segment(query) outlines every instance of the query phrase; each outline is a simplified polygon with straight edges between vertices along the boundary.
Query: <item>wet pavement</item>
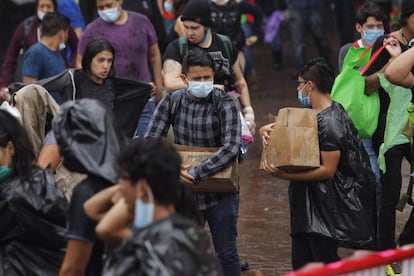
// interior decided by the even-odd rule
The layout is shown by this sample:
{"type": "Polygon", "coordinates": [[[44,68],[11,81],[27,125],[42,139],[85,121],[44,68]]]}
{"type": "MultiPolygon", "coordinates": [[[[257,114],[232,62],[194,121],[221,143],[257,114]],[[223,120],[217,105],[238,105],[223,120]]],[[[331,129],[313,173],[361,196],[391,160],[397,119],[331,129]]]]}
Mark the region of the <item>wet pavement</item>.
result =
{"type": "MultiPolygon", "coordinates": [[[[241,273],[244,276],[260,274],[264,275],[281,275],[291,271],[290,254],[289,211],[287,191],[289,182],[269,176],[265,172],[258,170],[261,148],[260,137],[256,134],[254,143],[249,146],[249,159],[242,164],[240,172],[241,180],[241,196],[239,216],[239,234],[238,239],[239,253],[242,259],[248,262],[250,267],[249,271],[241,273]]],[[[277,114],[279,108],[290,106],[298,107],[295,82],[292,78],[293,68],[288,65],[292,65],[288,52],[285,58],[286,68],[275,72],[271,68],[271,51],[269,45],[257,45],[250,50],[255,62],[257,82],[250,92],[253,106],[256,114],[256,122],[259,127],[267,123],[269,113],[277,114]]],[[[406,207],[404,213],[397,212],[397,233],[400,232],[411,208],[406,207]]],[[[408,185],[408,162],[403,163],[403,190],[408,185]]],[[[339,254],[344,257],[353,251],[341,249],[339,254]]]]}

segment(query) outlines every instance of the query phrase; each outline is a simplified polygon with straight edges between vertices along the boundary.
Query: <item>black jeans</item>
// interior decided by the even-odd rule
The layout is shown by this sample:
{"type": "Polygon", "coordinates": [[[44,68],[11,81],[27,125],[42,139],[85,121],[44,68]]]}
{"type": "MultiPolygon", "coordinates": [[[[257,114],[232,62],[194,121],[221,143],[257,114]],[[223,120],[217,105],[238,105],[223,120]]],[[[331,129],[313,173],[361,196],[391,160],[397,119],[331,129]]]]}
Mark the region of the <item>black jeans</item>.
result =
{"type": "Polygon", "coordinates": [[[396,206],[400,198],[400,192],[402,183],[401,168],[402,161],[404,157],[408,160],[410,160],[410,143],[397,145],[388,150],[385,154],[386,169],[386,173],[381,175],[381,205],[379,213],[379,250],[391,249],[396,247],[395,238],[396,210],[396,206]]]}
{"type": "Polygon", "coordinates": [[[328,263],[340,260],[340,258],[337,252],[339,246],[337,241],[330,238],[314,234],[297,234],[292,236],[292,266],[294,270],[298,269],[310,262],[319,262],[328,263]]]}

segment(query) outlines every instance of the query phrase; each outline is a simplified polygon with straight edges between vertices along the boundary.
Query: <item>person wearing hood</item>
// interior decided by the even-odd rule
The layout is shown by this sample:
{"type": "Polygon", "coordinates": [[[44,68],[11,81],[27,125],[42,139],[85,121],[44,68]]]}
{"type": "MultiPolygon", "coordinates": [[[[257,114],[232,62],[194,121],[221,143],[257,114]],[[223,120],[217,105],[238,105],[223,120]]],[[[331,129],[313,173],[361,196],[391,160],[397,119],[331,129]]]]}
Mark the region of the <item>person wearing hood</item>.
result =
{"type": "MultiPolygon", "coordinates": [[[[40,24],[45,14],[51,12],[58,12],[58,6],[56,0],[36,0],[35,6],[36,8],[35,15],[27,18],[19,24],[12,38],[7,51],[1,72],[0,79],[0,92],[3,93],[6,91],[8,85],[12,83],[16,75],[17,77],[17,81],[20,81],[21,75],[20,68],[18,68],[18,61],[20,53],[24,53],[27,49],[38,41],[40,37],[40,24]]],[[[69,27],[67,46],[72,50],[72,54],[77,52],[78,38],[73,28],[69,27]]],[[[70,59],[67,58],[67,49],[63,49],[60,53],[65,63],[66,67],[75,67],[76,55],[72,55],[70,59]]]]}
{"type": "Polygon", "coordinates": [[[63,157],[63,164],[69,171],[87,174],[87,178],[77,185],[73,191],[68,213],[67,234],[68,243],[64,260],[59,275],[101,275],[104,246],[103,242],[97,239],[95,231],[96,223],[87,216],[83,208],[84,202],[98,192],[116,183],[118,179],[118,174],[114,167],[115,161],[125,140],[121,133],[116,127],[112,114],[99,101],[92,99],[81,99],[74,101],[70,101],[63,104],[60,111],[52,121],[52,126],[59,148],[60,153],[63,157]]]}

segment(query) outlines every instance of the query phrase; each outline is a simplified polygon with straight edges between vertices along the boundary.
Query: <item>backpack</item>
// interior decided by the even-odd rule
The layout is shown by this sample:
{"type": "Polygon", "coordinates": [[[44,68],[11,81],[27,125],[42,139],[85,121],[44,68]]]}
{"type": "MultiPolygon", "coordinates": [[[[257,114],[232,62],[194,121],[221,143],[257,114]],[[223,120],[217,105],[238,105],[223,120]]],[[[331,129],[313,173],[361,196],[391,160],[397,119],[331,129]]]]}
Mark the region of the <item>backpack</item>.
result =
{"type": "MultiPolygon", "coordinates": [[[[233,85],[235,81],[235,77],[233,72],[232,71],[231,75],[227,75],[224,71],[225,70],[221,70],[218,66],[220,65],[216,63],[215,74],[215,81],[217,81],[217,83],[222,83],[225,87],[225,91],[230,91],[234,90],[234,86],[233,85]]],[[[219,39],[222,43],[225,52],[227,56],[231,59],[233,50],[233,45],[231,41],[227,36],[215,33],[219,39]]],[[[188,42],[187,38],[184,36],[178,39],[179,49],[180,56],[183,58],[188,52],[188,42]]]]}
{"type": "MultiPolygon", "coordinates": [[[[186,89],[182,89],[173,92],[169,95],[171,95],[171,99],[169,105],[169,115],[168,124],[172,126],[175,124],[176,115],[181,103],[182,96],[186,89]]],[[[211,94],[212,96],[212,101],[215,113],[218,114],[217,103],[221,100],[216,98],[218,98],[217,93],[215,93],[215,90],[214,88],[211,94]]]]}
{"type": "MultiPolygon", "coordinates": [[[[223,44],[226,54],[230,59],[233,48],[233,45],[231,41],[228,36],[216,33],[216,34],[220,39],[223,44]]],[[[180,56],[183,58],[188,52],[188,41],[186,37],[184,36],[183,36],[178,39],[180,56]]]]}

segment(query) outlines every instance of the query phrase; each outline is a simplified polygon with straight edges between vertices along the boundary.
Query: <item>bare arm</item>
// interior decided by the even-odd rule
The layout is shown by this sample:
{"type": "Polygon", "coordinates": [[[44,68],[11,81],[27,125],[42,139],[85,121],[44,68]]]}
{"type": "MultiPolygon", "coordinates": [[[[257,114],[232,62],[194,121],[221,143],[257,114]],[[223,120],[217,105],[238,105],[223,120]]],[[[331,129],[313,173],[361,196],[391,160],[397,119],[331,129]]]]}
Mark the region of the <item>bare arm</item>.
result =
{"type": "Polygon", "coordinates": [[[35,82],[39,79],[33,77],[27,76],[23,76],[22,81],[25,83],[30,83],[35,82]]]}
{"type": "Polygon", "coordinates": [[[55,171],[58,166],[60,162],[60,155],[59,151],[58,146],[57,144],[49,144],[51,145],[46,145],[42,147],[40,151],[37,159],[37,163],[39,167],[44,168],[48,167],[50,165],[52,170],[55,171]]]}
{"type": "Polygon", "coordinates": [[[414,48],[410,48],[392,61],[386,69],[384,74],[387,79],[394,84],[402,86],[407,88],[411,88],[414,84],[414,77],[411,71],[414,65],[414,48]]]}
{"type": "Polygon", "coordinates": [[[133,219],[132,214],[128,211],[128,207],[126,203],[124,198],[121,198],[116,204],[112,206],[108,212],[103,216],[96,227],[97,236],[103,240],[112,247],[117,247],[121,244],[123,240],[132,234],[132,230],[128,227],[128,223],[133,219]]]}
{"type": "Polygon", "coordinates": [[[255,119],[254,111],[251,105],[249,90],[247,84],[240,67],[239,64],[239,56],[237,60],[235,63],[232,67],[234,73],[236,78],[235,85],[236,91],[240,93],[239,101],[240,101],[242,107],[242,111],[245,119],[250,131],[254,135],[256,126],[255,119]]]}
{"type": "Polygon", "coordinates": [[[78,276],[85,275],[86,269],[92,254],[93,246],[94,244],[91,242],[76,240],[69,240],[67,246],[67,250],[58,276],[78,276]]]}
{"type": "Polygon", "coordinates": [[[87,216],[93,220],[97,221],[101,220],[108,211],[114,204],[113,198],[119,191],[119,185],[114,185],[100,191],[90,198],[84,203],[83,207],[87,216]]]}
{"type": "Polygon", "coordinates": [[[161,56],[158,44],[154,43],[150,48],[149,54],[149,58],[153,72],[153,76],[155,85],[155,98],[157,103],[162,99],[163,83],[162,79],[161,62],[161,56]]]}
{"type": "Polygon", "coordinates": [[[77,53],[76,60],[76,68],[82,68],[82,59],[83,55],[79,53],[77,53]]]}
{"type": "Polygon", "coordinates": [[[181,78],[182,68],[181,64],[180,63],[176,61],[171,59],[168,59],[164,61],[163,68],[163,75],[164,85],[165,87],[168,92],[176,90],[187,87],[186,85],[181,78]]]}
{"type": "Polygon", "coordinates": [[[321,151],[321,167],[312,170],[301,172],[291,173],[285,172],[276,168],[273,164],[269,164],[265,159],[263,166],[265,171],[271,175],[283,179],[287,180],[302,181],[315,181],[326,180],[332,178],[336,172],[340,157],[341,154],[339,150],[335,151],[321,151]]]}

